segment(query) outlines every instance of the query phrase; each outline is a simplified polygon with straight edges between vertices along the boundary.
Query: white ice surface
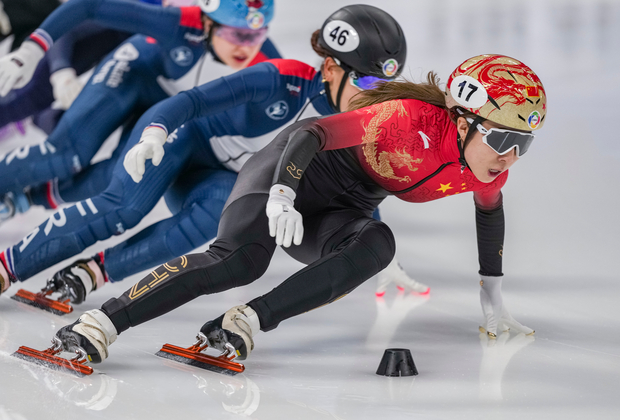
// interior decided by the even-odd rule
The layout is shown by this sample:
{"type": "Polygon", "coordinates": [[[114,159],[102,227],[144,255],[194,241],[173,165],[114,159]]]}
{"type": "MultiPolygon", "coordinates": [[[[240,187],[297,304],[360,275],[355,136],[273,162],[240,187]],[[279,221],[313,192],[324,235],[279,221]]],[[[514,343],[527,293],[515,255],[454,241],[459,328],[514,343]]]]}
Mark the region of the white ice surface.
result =
{"type": "MultiPolygon", "coordinates": [[[[433,68],[445,81],[450,71],[465,58],[482,53],[501,53],[514,56],[531,66],[543,80],[549,99],[549,117],[528,154],[516,164],[504,191],[507,226],[504,265],[504,299],[515,318],[536,330],[535,338],[503,334],[493,343],[478,335],[480,317],[474,215],[471,194],[413,206],[390,198],[381,207],[384,219],[395,232],[401,264],[416,278],[432,287],[430,298],[398,295],[391,288],[384,300],[375,300],[373,279],[339,302],[287,321],[272,332],[259,334],[245,373],[232,378],[170,362],[152,355],[165,343],[189,346],[201,325],[231,307],[266,292],[302,266],[278,251],[266,276],[247,287],[200,298],[163,317],[123,333],[111,348],[111,355],[90,378],[79,379],[25,363],[9,356],[21,345],[44,349],[57,329],[129,288],[140,275],[97,291],[72,314],[60,318],[0,296],[0,420],[117,418],[122,419],[196,418],[205,419],[253,418],[258,419],[616,419],[620,417],[620,328],[619,221],[620,143],[616,123],[620,114],[620,2],[610,0],[536,1],[385,0],[373,2],[397,17],[407,33],[409,49],[407,76],[416,80],[433,68]],[[384,349],[391,347],[410,348],[420,374],[414,378],[388,378],[374,375],[384,349]]],[[[271,34],[284,56],[318,64],[307,38],[328,14],[346,2],[279,0],[271,34]]],[[[0,228],[0,248],[14,244],[50,214],[37,209],[0,228]]],[[[65,261],[20,286],[36,291],[65,261]]],[[[32,128],[27,140],[18,136],[0,144],[3,152],[38,137],[32,128]]],[[[161,203],[141,226],[169,214],[161,203]]],[[[87,256],[125,238],[119,237],[86,250],[87,256]]]]}

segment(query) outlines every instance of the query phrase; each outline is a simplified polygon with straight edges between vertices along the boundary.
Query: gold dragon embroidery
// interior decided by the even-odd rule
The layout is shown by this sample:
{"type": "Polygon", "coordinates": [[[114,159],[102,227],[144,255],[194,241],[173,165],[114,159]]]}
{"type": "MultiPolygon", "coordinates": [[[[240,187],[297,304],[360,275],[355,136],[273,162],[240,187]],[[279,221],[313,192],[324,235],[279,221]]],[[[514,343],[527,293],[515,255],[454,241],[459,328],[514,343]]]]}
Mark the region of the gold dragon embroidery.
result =
{"type": "Polygon", "coordinates": [[[382,151],[377,158],[377,142],[380,132],[380,125],[392,117],[394,113],[398,111],[398,117],[409,116],[400,100],[394,100],[374,105],[365,112],[372,114],[376,114],[366,126],[362,123],[365,133],[362,138],[363,152],[367,162],[377,174],[384,178],[397,180],[400,182],[411,182],[410,176],[399,177],[394,173],[393,166],[399,169],[405,166],[412,172],[419,170],[412,165],[421,163],[423,159],[413,159],[406,151],[405,146],[401,151],[397,150],[392,153],[386,151],[382,151]]]}

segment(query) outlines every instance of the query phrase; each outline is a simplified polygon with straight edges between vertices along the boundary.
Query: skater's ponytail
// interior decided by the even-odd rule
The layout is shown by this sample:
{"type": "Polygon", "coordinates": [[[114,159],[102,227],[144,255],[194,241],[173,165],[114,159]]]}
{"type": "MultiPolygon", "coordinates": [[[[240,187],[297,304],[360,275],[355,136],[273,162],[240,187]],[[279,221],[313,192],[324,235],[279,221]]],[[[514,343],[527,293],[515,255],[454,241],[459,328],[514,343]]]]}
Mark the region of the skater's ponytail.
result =
{"type": "Polygon", "coordinates": [[[443,90],[439,86],[439,77],[433,72],[427,73],[427,81],[423,83],[414,83],[406,80],[402,81],[389,81],[377,83],[375,88],[363,91],[355,95],[348,108],[349,111],[396,99],[415,99],[446,109],[446,96],[443,90]]]}

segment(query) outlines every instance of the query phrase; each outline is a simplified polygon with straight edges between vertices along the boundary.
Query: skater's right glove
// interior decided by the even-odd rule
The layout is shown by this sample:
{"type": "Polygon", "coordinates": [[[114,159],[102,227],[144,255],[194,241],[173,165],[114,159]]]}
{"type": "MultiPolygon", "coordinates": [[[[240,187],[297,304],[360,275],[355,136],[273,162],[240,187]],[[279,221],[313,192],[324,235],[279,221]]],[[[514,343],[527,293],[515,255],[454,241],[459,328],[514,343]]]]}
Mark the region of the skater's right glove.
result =
{"type": "Polygon", "coordinates": [[[168,136],[165,130],[157,126],[150,126],[144,130],[138,144],[131,148],[127,153],[124,160],[124,167],[128,173],[136,183],[140,182],[145,172],[145,163],[147,159],[152,159],[153,166],[158,166],[161,162],[165,153],[163,146],[166,142],[168,136]]]}
{"type": "Polygon", "coordinates": [[[5,97],[11,90],[24,87],[31,79],[40,60],[44,57],[45,53],[41,47],[35,43],[27,40],[23,42],[19,49],[0,58],[0,96],[5,97]]]}
{"type": "Polygon", "coordinates": [[[75,71],[73,68],[67,67],[54,72],[50,77],[50,82],[53,88],[53,95],[55,99],[54,108],[58,109],[67,110],[71,105],[80,93],[84,86],[81,80],[77,76],[75,71]]]}
{"type": "Polygon", "coordinates": [[[296,245],[300,245],[302,241],[304,231],[303,230],[302,216],[294,207],[294,200],[296,196],[295,191],[286,185],[276,184],[271,187],[266,208],[266,213],[269,219],[269,230],[270,236],[276,238],[276,244],[285,247],[290,247],[292,242],[296,245]]]}
{"type": "Polygon", "coordinates": [[[480,296],[483,314],[485,318],[482,326],[480,326],[480,331],[485,332],[492,338],[497,337],[497,331],[506,331],[511,329],[519,333],[523,333],[527,335],[534,334],[534,330],[521,324],[514,319],[507,310],[504,305],[501,290],[502,281],[503,277],[495,277],[480,275],[481,279],[480,283],[481,287],[480,296]]]}

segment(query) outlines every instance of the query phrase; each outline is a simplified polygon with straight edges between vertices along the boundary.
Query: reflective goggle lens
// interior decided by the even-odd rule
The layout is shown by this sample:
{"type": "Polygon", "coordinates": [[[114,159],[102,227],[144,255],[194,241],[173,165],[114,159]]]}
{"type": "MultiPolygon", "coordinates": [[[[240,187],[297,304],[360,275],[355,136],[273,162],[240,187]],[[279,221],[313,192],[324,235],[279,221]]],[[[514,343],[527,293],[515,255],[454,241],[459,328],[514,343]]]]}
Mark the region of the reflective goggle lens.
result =
{"type": "Polygon", "coordinates": [[[517,132],[492,128],[486,132],[488,133],[483,138],[483,142],[489,146],[500,155],[504,155],[516,147],[519,158],[526,153],[535,136],[533,134],[517,132]]]}
{"type": "Polygon", "coordinates": [[[366,90],[375,89],[377,82],[384,82],[388,80],[372,76],[359,76],[357,77],[350,77],[350,83],[354,86],[361,90],[366,90]]]}
{"type": "Polygon", "coordinates": [[[264,27],[256,30],[247,28],[238,28],[222,25],[215,30],[215,35],[221,37],[227,41],[240,46],[255,46],[263,43],[267,38],[268,28],[264,27]]]}

